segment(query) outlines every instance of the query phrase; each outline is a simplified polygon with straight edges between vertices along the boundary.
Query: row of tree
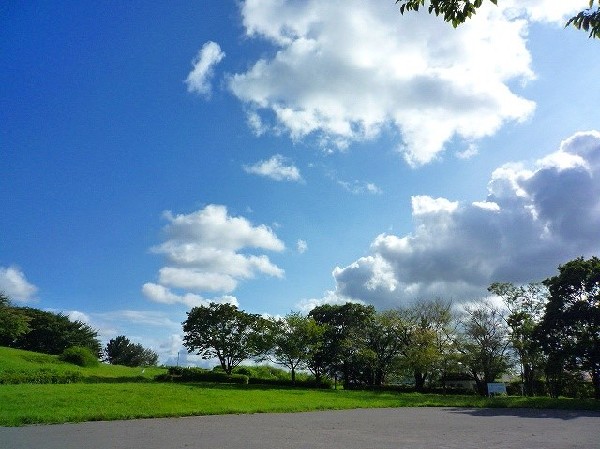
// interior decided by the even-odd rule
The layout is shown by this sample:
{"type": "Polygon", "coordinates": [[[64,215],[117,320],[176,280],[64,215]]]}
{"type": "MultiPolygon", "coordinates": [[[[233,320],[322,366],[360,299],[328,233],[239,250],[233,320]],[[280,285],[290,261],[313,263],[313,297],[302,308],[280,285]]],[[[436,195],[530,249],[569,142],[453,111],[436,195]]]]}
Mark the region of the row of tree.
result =
{"type": "Polygon", "coordinates": [[[327,376],[339,380],[348,388],[359,385],[381,385],[405,380],[409,375],[418,391],[429,385],[445,386],[447,380],[456,375],[466,376],[475,383],[479,392],[485,394],[487,384],[512,371],[520,374],[525,395],[539,393],[538,385],[543,379],[551,396],[560,396],[568,379],[582,374],[591,380],[596,398],[600,400],[600,258],[578,258],[559,267],[559,274],[540,283],[518,286],[508,283],[494,283],[489,288],[490,294],[502,298],[503,306],[481,301],[455,308],[450,301],[438,299],[418,301],[404,309],[377,311],[372,306],[355,303],[318,306],[306,315],[291,313],[281,319],[272,319],[243,311],[230,304],[215,304],[191,309],[183,326],[185,347],[206,359],[216,359],[227,373],[246,359],[268,360],[289,368],[294,380],[297,369],[308,370],[318,379],[327,376]]]}
{"type": "Polygon", "coordinates": [[[72,320],[65,314],[51,312],[29,307],[13,307],[7,295],[0,292],[0,346],[4,346],[31,351],[57,355],[72,347],[81,347],[89,349],[91,353],[111,364],[116,364],[128,366],[149,366],[157,364],[158,356],[155,352],[142,346],[131,342],[124,336],[119,336],[109,341],[103,349],[98,338],[98,332],[84,322],[77,320],[72,320]]]}

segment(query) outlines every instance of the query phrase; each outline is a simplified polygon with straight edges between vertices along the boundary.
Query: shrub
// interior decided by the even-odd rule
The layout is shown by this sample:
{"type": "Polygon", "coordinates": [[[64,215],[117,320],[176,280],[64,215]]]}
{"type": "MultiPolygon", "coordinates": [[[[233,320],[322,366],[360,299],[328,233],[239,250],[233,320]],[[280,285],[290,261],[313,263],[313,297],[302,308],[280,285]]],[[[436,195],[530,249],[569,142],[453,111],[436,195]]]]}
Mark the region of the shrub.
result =
{"type": "Polygon", "coordinates": [[[97,358],[89,348],[75,346],[65,349],[59,358],[64,361],[70,363],[83,367],[94,367],[99,365],[99,362],[97,358]]]}
{"type": "Polygon", "coordinates": [[[207,370],[199,368],[170,367],[167,374],[162,374],[155,377],[155,380],[160,381],[191,382],[208,382],[223,383],[248,384],[248,376],[240,374],[236,374],[228,375],[224,372],[207,370]]]}
{"type": "Polygon", "coordinates": [[[313,378],[301,379],[296,379],[295,385],[290,379],[282,379],[274,378],[268,379],[262,378],[250,377],[248,383],[255,385],[264,385],[286,387],[314,388],[329,389],[333,388],[333,383],[330,379],[326,378],[322,379],[319,383],[313,378]]]}

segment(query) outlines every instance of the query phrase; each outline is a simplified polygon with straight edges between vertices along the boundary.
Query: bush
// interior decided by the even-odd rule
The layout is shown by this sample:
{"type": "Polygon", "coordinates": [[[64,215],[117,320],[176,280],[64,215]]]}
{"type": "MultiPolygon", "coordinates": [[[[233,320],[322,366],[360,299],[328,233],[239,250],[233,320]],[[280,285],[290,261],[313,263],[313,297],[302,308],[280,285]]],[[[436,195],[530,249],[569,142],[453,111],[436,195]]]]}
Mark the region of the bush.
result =
{"type": "Polygon", "coordinates": [[[60,356],[60,360],[77,365],[83,367],[94,367],[99,365],[99,362],[96,356],[89,348],[75,346],[65,349],[60,356]]]}
{"type": "Polygon", "coordinates": [[[280,379],[274,378],[268,379],[262,378],[250,377],[248,382],[249,384],[258,385],[265,385],[287,387],[314,388],[329,389],[333,388],[333,380],[326,378],[321,380],[320,384],[313,378],[300,379],[296,379],[295,385],[290,379],[280,379]]]}
{"type": "Polygon", "coordinates": [[[155,380],[160,381],[189,382],[208,382],[223,383],[248,384],[248,376],[240,374],[236,374],[228,375],[223,372],[207,370],[198,368],[168,367],[168,374],[162,374],[155,377],[155,380]]]}

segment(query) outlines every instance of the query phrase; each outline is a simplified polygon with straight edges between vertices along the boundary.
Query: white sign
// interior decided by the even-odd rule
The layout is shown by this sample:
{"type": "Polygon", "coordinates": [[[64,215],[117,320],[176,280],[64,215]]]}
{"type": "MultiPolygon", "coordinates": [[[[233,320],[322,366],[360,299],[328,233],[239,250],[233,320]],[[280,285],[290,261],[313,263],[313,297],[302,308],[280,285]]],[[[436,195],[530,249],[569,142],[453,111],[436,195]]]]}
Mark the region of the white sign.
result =
{"type": "Polygon", "coordinates": [[[488,391],[488,395],[501,394],[507,394],[506,387],[504,383],[488,383],[487,386],[488,391]]]}

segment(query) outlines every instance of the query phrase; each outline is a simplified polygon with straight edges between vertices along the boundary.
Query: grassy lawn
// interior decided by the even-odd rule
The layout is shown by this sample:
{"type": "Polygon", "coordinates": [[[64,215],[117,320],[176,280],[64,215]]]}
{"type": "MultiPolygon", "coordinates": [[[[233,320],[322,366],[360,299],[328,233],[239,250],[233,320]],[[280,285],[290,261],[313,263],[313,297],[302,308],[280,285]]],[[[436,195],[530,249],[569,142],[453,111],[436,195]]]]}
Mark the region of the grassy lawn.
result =
{"type": "Polygon", "coordinates": [[[34,385],[30,384],[10,385],[0,385],[0,426],[16,426],[28,424],[74,422],[86,421],[240,413],[296,412],[322,410],[361,408],[441,406],[460,407],[515,407],[558,408],[600,410],[599,401],[540,398],[502,398],[490,399],[472,396],[448,396],[408,393],[293,389],[271,388],[236,385],[180,384],[164,383],[102,383],[96,384],[34,385]]]}
{"type": "Polygon", "coordinates": [[[491,399],[474,396],[459,396],[410,393],[333,390],[315,390],[300,388],[265,387],[246,385],[157,383],[151,381],[155,375],[167,371],[162,368],[132,368],[102,364],[98,367],[84,368],[60,361],[54,356],[0,347],[0,379],[3,372],[34,372],[48,370],[60,372],[80,372],[82,382],[65,384],[0,384],[0,426],[13,426],[103,420],[223,414],[287,412],[364,408],[446,406],[451,407],[513,407],[600,410],[600,401],[564,399],[508,397],[491,399]]]}

